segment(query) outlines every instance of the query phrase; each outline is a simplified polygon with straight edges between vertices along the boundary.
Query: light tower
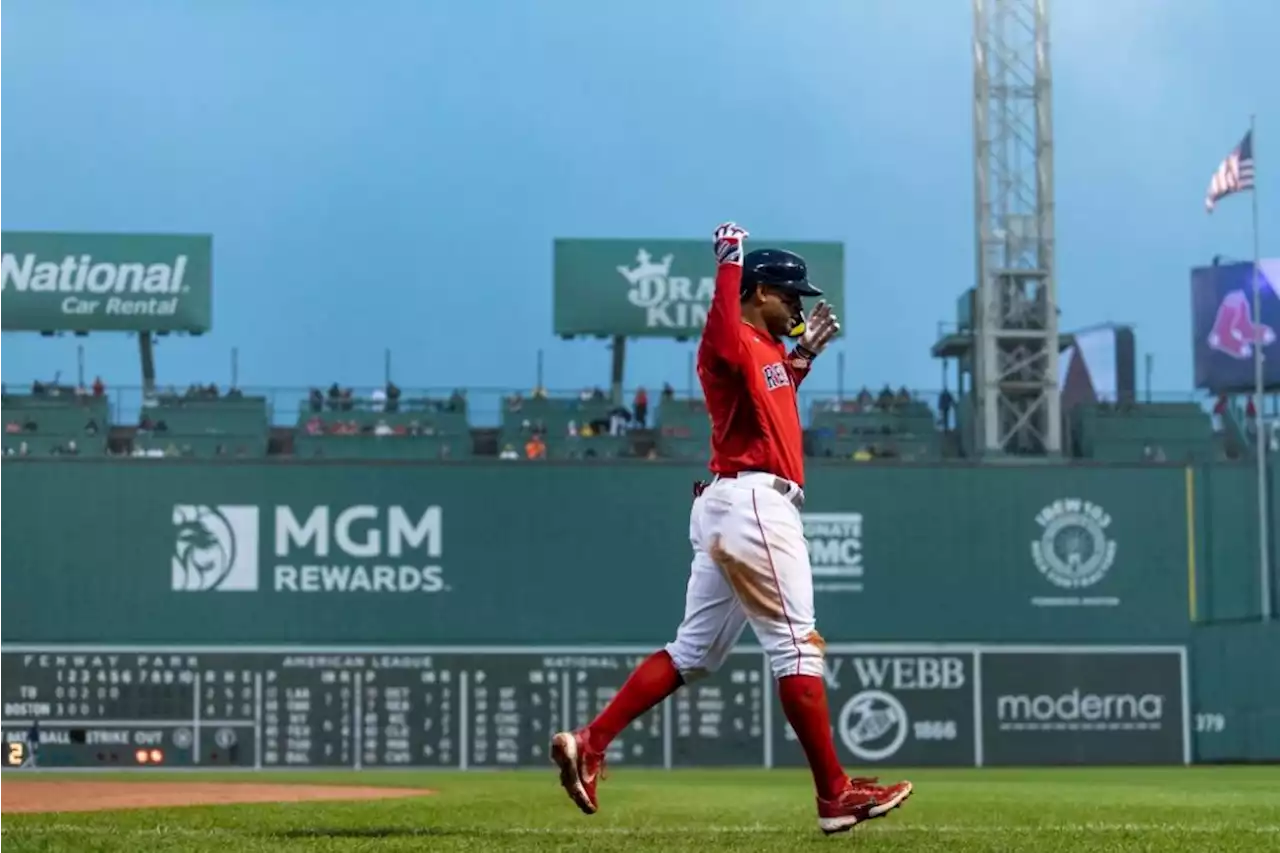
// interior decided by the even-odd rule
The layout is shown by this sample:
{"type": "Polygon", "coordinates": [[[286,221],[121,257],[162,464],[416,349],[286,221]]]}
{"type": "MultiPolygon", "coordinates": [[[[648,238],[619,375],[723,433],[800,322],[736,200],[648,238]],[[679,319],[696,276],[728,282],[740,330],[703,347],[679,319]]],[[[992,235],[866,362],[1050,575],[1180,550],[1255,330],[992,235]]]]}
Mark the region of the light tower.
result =
{"type": "Polygon", "coordinates": [[[973,411],[975,448],[980,454],[1057,455],[1063,448],[1058,368],[1059,338],[1054,253],[1053,147],[1048,17],[1048,0],[974,0],[974,109],[977,278],[973,311],[973,411]]]}

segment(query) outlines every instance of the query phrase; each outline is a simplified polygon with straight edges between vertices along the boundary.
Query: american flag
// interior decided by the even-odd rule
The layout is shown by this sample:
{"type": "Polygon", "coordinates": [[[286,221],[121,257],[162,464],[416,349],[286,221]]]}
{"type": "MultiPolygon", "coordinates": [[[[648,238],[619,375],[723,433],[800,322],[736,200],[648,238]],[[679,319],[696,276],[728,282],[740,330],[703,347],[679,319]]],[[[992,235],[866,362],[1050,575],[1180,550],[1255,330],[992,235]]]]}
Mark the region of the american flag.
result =
{"type": "Polygon", "coordinates": [[[1254,183],[1254,162],[1252,150],[1252,130],[1250,130],[1239,144],[1224,160],[1218,167],[1211,180],[1205,200],[1207,212],[1212,212],[1216,202],[1227,195],[1253,189],[1254,183]]]}

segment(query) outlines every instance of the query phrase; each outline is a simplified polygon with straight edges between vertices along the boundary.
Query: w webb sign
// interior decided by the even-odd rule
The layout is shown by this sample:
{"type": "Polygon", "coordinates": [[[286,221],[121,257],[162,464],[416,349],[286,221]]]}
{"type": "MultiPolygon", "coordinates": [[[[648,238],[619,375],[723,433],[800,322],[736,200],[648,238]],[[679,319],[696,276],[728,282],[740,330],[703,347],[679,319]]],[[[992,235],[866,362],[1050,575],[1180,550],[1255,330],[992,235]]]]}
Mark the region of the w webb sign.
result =
{"type": "Polygon", "coordinates": [[[211,236],[202,235],[90,234],[4,231],[0,239],[2,251],[3,329],[37,331],[134,331],[141,330],[203,332],[211,326],[211,236]]]}
{"type": "MultiPolygon", "coordinates": [[[[558,239],[554,246],[554,333],[561,335],[619,335],[629,337],[699,337],[714,293],[715,263],[709,240],[672,240],[558,239]]],[[[751,238],[747,249],[767,247],[786,249],[800,254],[807,262],[810,280],[822,291],[838,316],[844,314],[843,243],[833,242],[775,241],[751,238]]]]}

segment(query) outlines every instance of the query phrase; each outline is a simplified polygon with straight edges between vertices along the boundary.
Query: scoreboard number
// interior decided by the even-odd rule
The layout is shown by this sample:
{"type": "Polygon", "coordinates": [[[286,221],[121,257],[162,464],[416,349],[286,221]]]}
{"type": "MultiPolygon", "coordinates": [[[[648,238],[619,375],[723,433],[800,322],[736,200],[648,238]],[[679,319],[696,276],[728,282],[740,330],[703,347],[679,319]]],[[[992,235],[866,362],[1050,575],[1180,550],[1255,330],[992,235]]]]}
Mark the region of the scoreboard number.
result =
{"type": "Polygon", "coordinates": [[[5,744],[5,758],[6,766],[13,767],[20,767],[24,764],[26,757],[26,743],[14,741],[5,744]]]}

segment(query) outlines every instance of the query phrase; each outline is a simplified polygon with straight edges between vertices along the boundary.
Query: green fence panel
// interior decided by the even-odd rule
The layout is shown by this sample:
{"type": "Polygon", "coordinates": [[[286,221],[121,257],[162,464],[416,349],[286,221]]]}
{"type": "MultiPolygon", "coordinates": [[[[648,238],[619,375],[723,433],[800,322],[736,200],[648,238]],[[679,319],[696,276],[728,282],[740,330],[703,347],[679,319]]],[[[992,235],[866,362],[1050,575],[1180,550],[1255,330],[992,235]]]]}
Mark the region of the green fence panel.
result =
{"type": "Polygon", "coordinates": [[[1257,618],[1261,612],[1256,468],[1252,465],[1204,466],[1196,469],[1200,541],[1199,545],[1197,621],[1202,623],[1257,618]]]}
{"type": "Polygon", "coordinates": [[[1000,639],[1004,640],[1073,639],[1108,642],[1139,638],[1170,639],[1184,636],[1188,618],[1188,544],[1184,471],[1175,467],[1019,467],[831,466],[813,468],[806,522],[814,564],[820,630],[847,638],[1000,639]]]}
{"type": "MultiPolygon", "coordinates": [[[[654,463],[573,465],[479,462],[469,464],[158,460],[12,461],[3,467],[4,494],[18,497],[3,515],[5,584],[3,635],[6,641],[189,642],[656,643],[669,638],[681,615],[689,560],[688,515],[695,466],[654,463]]],[[[922,640],[1036,642],[1185,641],[1189,623],[1186,471],[1176,467],[1115,468],[822,466],[812,468],[804,517],[814,565],[819,630],[831,642],[922,640]]]]}
{"type": "Polygon", "coordinates": [[[1280,761],[1280,622],[1198,626],[1192,634],[1191,652],[1193,727],[1196,760],[1201,762],[1280,761]]]}

